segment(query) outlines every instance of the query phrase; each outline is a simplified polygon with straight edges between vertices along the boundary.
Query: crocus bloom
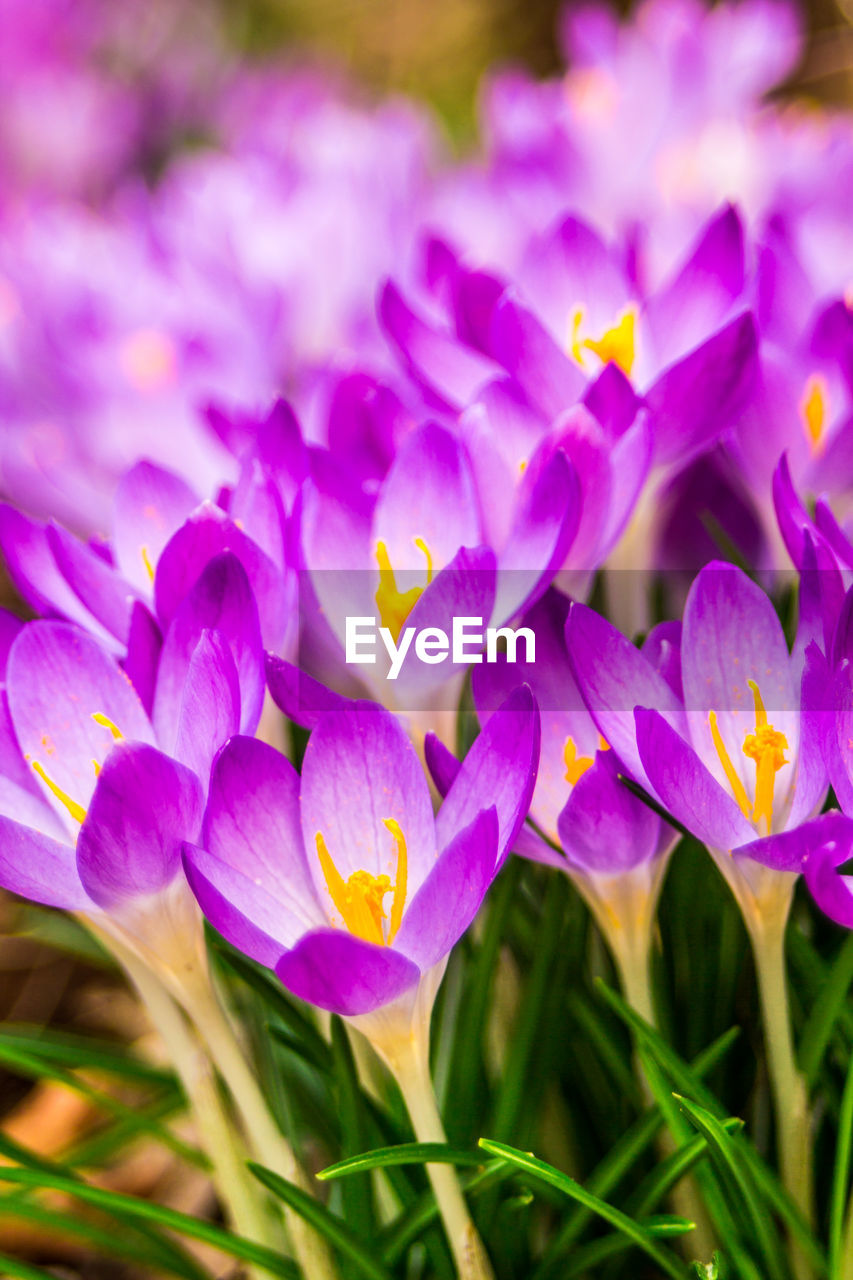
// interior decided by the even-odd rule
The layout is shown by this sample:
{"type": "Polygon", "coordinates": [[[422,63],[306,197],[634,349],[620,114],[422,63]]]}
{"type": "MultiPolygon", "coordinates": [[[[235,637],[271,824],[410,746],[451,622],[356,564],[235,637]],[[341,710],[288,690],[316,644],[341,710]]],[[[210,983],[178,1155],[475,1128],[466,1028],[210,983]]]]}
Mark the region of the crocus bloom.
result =
{"type": "Polygon", "coordinates": [[[779,835],[811,818],[821,807],[828,783],[818,714],[823,685],[800,654],[790,655],[779,621],[767,596],[734,566],[716,563],[699,572],[685,606],[681,652],[683,701],[612,625],[582,605],[574,605],[566,629],[568,651],[578,683],[597,726],[632,774],[670,813],[707,845],[749,919],[776,901],[786,913],[795,874],[801,869],[801,859],[779,835]]]}
{"type": "Polygon", "coordinates": [[[449,952],[474,917],[525,816],[532,791],[539,744],[538,716],[530,692],[521,688],[505,702],[471,750],[435,819],[424,771],[401,726],[390,713],[372,704],[356,702],[321,718],[308,743],[301,780],[285,757],[259,741],[236,736],[223,750],[214,766],[200,847],[186,846],[186,873],[208,919],[231,943],[274,971],[294,994],[323,1008],[357,1019],[363,1030],[394,1024],[405,1033],[426,995],[428,1008],[449,952]]]}
{"type": "Polygon", "coordinates": [[[262,655],[256,610],[243,569],[228,554],[211,563],[176,615],[161,651],[151,651],[151,715],[128,676],[93,638],[65,622],[37,621],[24,626],[9,648],[0,745],[0,826],[3,834],[0,881],[7,888],[39,902],[80,912],[103,930],[114,933],[153,966],[169,973],[187,952],[199,964],[203,946],[197,912],[181,875],[181,843],[198,834],[212,757],[224,740],[239,730],[254,731],[263,699],[262,655]]]}

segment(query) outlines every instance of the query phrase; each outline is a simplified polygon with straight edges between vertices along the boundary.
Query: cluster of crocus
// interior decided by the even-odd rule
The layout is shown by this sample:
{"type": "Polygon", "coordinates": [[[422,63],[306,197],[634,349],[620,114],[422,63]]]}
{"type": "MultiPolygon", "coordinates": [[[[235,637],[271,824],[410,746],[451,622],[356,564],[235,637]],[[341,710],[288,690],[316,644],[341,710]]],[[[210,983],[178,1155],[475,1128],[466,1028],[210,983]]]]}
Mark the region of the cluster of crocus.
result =
{"type": "MultiPolygon", "coordinates": [[[[853,888],[843,869],[853,850],[853,536],[845,525],[853,486],[853,138],[847,118],[767,105],[764,96],[798,58],[797,22],[787,5],[751,0],[706,11],[690,0],[648,0],[624,27],[600,7],[570,13],[563,28],[571,70],[543,85],[515,71],[493,77],[484,94],[483,142],[475,159],[450,162],[423,112],[399,101],[366,108],[321,76],[231,66],[217,78],[199,53],[192,94],[171,103],[174,132],[201,118],[214,142],[191,153],[169,144],[157,183],[140,185],[150,78],[120,86],[130,122],[103,151],[85,145],[85,193],[27,182],[23,134],[0,135],[0,161],[15,197],[0,212],[0,546],[11,583],[36,620],[2,616],[3,695],[0,718],[0,885],[37,902],[74,912],[111,945],[151,1005],[202,1039],[227,1078],[254,1153],[292,1179],[303,1176],[272,1123],[216,1001],[206,964],[203,919],[305,1003],[348,1019],[397,1077],[419,1139],[443,1140],[428,1075],[430,1012],[448,960],[511,852],[568,875],[595,916],[632,1005],[653,1022],[649,966],[659,894],[682,831],[704,842],[735,897],[756,952],[783,1179],[806,1221],[811,1216],[807,1103],[788,1029],[783,936],[798,875],[830,918],[853,928],[853,888]],[[796,580],[800,622],[790,647],[776,608],[796,580]],[[352,657],[352,624],[377,641],[368,656],[352,657]],[[457,621],[481,628],[467,645],[446,640],[457,621]],[[309,732],[303,759],[292,747],[287,721],[309,732]],[[465,754],[469,710],[481,727],[465,754]],[[831,787],[841,812],[822,813],[831,787]]],[[[34,21],[21,29],[19,62],[87,94],[93,32],[84,17],[60,46],[34,21]]],[[[491,1275],[453,1174],[435,1165],[430,1172],[460,1276],[491,1275]]],[[[290,1222],[294,1252],[310,1280],[335,1273],[312,1234],[290,1222]]],[[[100,79],[92,103],[120,87],[100,79]]]]}

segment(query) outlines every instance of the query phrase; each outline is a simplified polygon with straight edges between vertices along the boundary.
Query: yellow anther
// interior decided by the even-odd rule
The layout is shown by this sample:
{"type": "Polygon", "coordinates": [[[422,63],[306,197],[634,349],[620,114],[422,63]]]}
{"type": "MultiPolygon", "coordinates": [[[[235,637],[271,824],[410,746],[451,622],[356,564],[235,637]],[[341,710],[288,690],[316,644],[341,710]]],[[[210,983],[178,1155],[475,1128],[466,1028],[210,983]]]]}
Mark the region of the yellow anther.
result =
{"type": "Polygon", "coordinates": [[[807,379],[799,405],[800,414],[812,452],[818,452],[823,448],[825,428],[828,416],[828,389],[826,381],[820,374],[813,374],[807,379]]]}
{"type": "Polygon", "coordinates": [[[118,741],[122,740],[123,735],[115,723],[102,713],[92,713],[92,719],[98,724],[110,730],[114,740],[118,741]]]}
{"type": "Polygon", "coordinates": [[[400,926],[407,893],[407,847],[405,837],[398,822],[393,819],[385,819],[384,824],[394,839],[397,859],[396,874],[387,941],[390,946],[400,926]]]}
{"type": "MultiPolygon", "coordinates": [[[[382,626],[387,627],[396,642],[406,620],[423,592],[424,587],[415,586],[404,592],[398,590],[394,573],[385,542],[379,541],[375,552],[380,574],[380,582],[375,594],[375,598],[382,626]]],[[[433,558],[423,538],[414,538],[414,546],[423,553],[426,560],[427,575],[426,586],[431,583],[433,575],[433,558]]]]}
{"type": "Polygon", "coordinates": [[[573,786],[577,783],[579,779],[594,763],[591,757],[577,755],[577,748],[573,739],[570,735],[565,741],[563,756],[566,767],[565,780],[573,786]]]}
{"type": "Polygon", "coordinates": [[[636,311],[630,306],[622,312],[614,326],[607,330],[598,339],[582,336],[584,313],[583,308],[576,308],[571,314],[569,346],[572,356],[582,367],[585,363],[584,351],[592,351],[604,365],[614,362],[627,376],[631,376],[636,354],[636,311]]]}
{"type": "Polygon", "coordinates": [[[755,800],[752,813],[752,820],[756,825],[763,824],[765,833],[769,835],[772,824],[775,781],[775,775],[787,762],[784,753],[788,746],[786,736],[768,723],[767,714],[756,682],[752,680],[747,682],[753,694],[756,726],[755,732],[746,736],[743,746],[743,754],[756,763],[755,800]]]}
{"type": "Polygon", "coordinates": [[[155,571],[149,555],[147,547],[141,546],[140,551],[143,564],[148,574],[150,580],[153,584],[155,576],[155,571]]]}
{"type": "Polygon", "coordinates": [[[386,945],[392,942],[401,923],[407,889],[407,850],[405,838],[399,825],[394,819],[386,819],[384,824],[394,837],[397,859],[396,881],[393,887],[387,875],[376,876],[364,870],[355,871],[345,882],[335,865],[321,832],[317,832],[315,838],[318,857],[329,894],[348,931],[355,936],[378,945],[386,945]],[[382,925],[386,917],[382,899],[394,888],[387,939],[382,925]]]}
{"type": "Polygon", "coordinates": [[[72,818],[81,825],[86,816],[86,810],[61,789],[47,774],[40,762],[32,761],[32,767],[37,774],[61,803],[65,806],[72,818]]]}
{"type": "Polygon", "coordinates": [[[598,738],[599,750],[606,751],[611,749],[609,744],[603,736],[599,732],[598,738]]]}
{"type": "Polygon", "coordinates": [[[751,813],[751,805],[743,782],[735,769],[719,731],[716,712],[712,709],[709,713],[709,724],[714,745],[735,799],[745,817],[749,818],[751,813]]]}

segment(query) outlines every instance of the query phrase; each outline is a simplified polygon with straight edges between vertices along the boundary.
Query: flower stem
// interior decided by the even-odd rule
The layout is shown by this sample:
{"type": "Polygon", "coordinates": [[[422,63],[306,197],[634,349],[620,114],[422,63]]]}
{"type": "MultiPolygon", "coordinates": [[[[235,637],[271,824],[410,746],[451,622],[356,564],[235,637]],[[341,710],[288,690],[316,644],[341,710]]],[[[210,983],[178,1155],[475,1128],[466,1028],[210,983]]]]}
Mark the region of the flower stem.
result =
{"type": "MultiPolygon", "coordinates": [[[[242,1049],[214,990],[209,972],[194,971],[180,986],[180,997],[185,1010],[205,1043],[232,1096],[241,1117],[255,1158],[262,1164],[309,1193],[313,1193],[313,1189],[294,1152],[274,1120],[255,1076],[249,1067],[242,1049]]],[[[337,1271],[328,1245],[305,1220],[288,1207],[283,1213],[295,1257],[307,1280],[337,1280],[337,1271]]]]}
{"type": "Polygon", "coordinates": [[[229,1120],[218,1090],[209,1058],[192,1034],[181,1012],[164,986],[140,959],[112,939],[105,939],[119,960],[137,991],[154,1027],[168,1052],[196,1120],[202,1145],[212,1164],[214,1183],[227,1217],[240,1235],[273,1248],[278,1246],[271,1220],[264,1210],[263,1197],[246,1167],[240,1141],[229,1120]]]}
{"type": "MultiPolygon", "coordinates": [[[[745,917],[753,946],[761,1006],[769,1076],[775,1109],[778,1151],[783,1184],[808,1223],[813,1222],[812,1183],[808,1099],[805,1083],[797,1067],[791,1031],[785,967],[785,933],[790,903],[790,895],[784,910],[770,913],[746,913],[745,917]]],[[[810,1280],[813,1268],[795,1241],[791,1241],[792,1263],[797,1280],[810,1280]]]]}
{"type": "MultiPolygon", "coordinates": [[[[653,1028],[657,1028],[651,977],[651,920],[647,927],[634,930],[622,930],[619,935],[613,928],[605,935],[609,939],[626,1002],[653,1028]]],[[[710,1258],[715,1244],[715,1233],[695,1178],[689,1174],[672,1188],[671,1199],[673,1208],[677,1214],[694,1224],[694,1229],[689,1238],[690,1249],[693,1257],[710,1258]]],[[[651,1106],[655,1105],[655,1098],[646,1075],[640,1055],[635,1053],[635,1069],[646,1103],[651,1106]]],[[[657,1144],[661,1156],[665,1158],[672,1155],[676,1149],[676,1139],[665,1127],[661,1132],[657,1144]]]]}
{"type": "MultiPolygon", "coordinates": [[[[386,1047],[375,1046],[394,1076],[402,1094],[417,1140],[421,1142],[446,1143],[444,1128],[437,1107],[429,1070],[426,1037],[413,1031],[412,1036],[396,1044],[392,1052],[386,1047]]],[[[426,1169],[445,1228],[460,1280],[493,1280],[493,1272],[482,1242],[471,1219],[453,1167],[443,1164],[427,1164],[426,1169]]]]}

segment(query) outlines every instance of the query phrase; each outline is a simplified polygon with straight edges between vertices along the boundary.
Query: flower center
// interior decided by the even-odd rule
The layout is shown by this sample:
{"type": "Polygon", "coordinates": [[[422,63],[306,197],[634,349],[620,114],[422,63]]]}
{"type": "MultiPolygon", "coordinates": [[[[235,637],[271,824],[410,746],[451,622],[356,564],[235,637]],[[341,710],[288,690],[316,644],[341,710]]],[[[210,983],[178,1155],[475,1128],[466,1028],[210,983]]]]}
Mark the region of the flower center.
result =
{"type": "Polygon", "coordinates": [[[748,684],[752,692],[755,710],[755,732],[746,735],[742,749],[744,755],[755,763],[756,773],[753,804],[751,804],[745,787],[729,756],[718,727],[716,711],[709,711],[709,723],[714,745],[735,799],[742,811],[765,835],[769,835],[772,827],[775,775],[787,762],[784,753],[788,748],[787,738],[769,723],[757,683],[751,679],[748,684]]]}
{"type": "Polygon", "coordinates": [[[799,405],[800,415],[812,453],[817,453],[822,450],[829,408],[829,398],[826,380],[819,374],[813,374],[807,379],[799,405]]]}
{"type": "MultiPolygon", "coordinates": [[[[37,760],[32,760],[31,764],[34,771],[41,779],[52,793],[63,805],[75,821],[82,825],[88,811],[63,790],[49,775],[42,764],[37,760]]],[[[92,719],[98,724],[109,729],[115,742],[121,740],[123,736],[117,725],[102,713],[92,713],[92,719]]],[[[48,735],[44,734],[41,740],[47,754],[54,754],[56,749],[52,744],[48,735]]],[[[92,758],[92,763],[96,777],[100,774],[101,766],[98,760],[92,758]]]]}
{"type": "Polygon", "coordinates": [[[615,325],[596,338],[585,336],[583,331],[585,314],[583,307],[579,306],[572,311],[569,346],[572,356],[582,368],[586,365],[585,351],[589,351],[596,355],[604,365],[613,362],[630,378],[636,355],[635,342],[636,318],[635,308],[629,306],[620,314],[615,325]]]}
{"type": "Polygon", "coordinates": [[[397,821],[391,818],[383,820],[394,841],[396,856],[396,878],[393,886],[388,875],[376,876],[364,870],[356,871],[345,881],[335,866],[321,832],[317,832],[315,838],[318,857],[329,894],[345,925],[351,934],[364,940],[381,946],[391,945],[400,926],[407,893],[407,849],[405,837],[397,821]],[[390,918],[386,917],[383,902],[386,894],[393,891],[390,918]],[[387,936],[384,922],[388,918],[387,936]]]}
{"type": "Polygon", "coordinates": [[[578,756],[576,745],[573,738],[568,736],[564,745],[563,757],[566,768],[565,779],[571,786],[575,786],[579,779],[594,763],[593,758],[589,756],[578,756]]]}
{"type": "Polygon", "coordinates": [[[375,554],[379,568],[380,582],[375,595],[376,604],[379,612],[381,624],[390,631],[396,643],[405,622],[427,585],[431,584],[433,577],[433,558],[423,538],[414,538],[414,545],[425,556],[427,579],[423,587],[415,586],[404,592],[398,590],[394,573],[385,543],[381,541],[377,543],[375,554]]]}

